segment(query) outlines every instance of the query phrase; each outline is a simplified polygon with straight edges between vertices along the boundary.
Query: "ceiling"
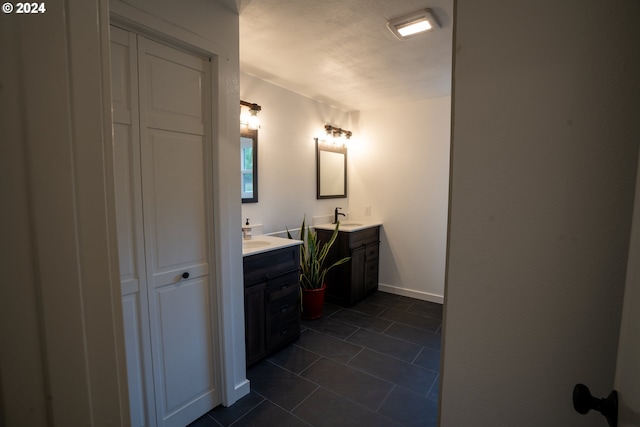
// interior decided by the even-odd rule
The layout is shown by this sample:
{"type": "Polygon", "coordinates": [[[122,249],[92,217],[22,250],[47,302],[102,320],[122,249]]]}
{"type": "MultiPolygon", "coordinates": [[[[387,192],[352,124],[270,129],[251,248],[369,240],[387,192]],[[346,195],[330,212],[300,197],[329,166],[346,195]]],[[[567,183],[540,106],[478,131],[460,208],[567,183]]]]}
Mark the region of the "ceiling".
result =
{"type": "Polygon", "coordinates": [[[391,104],[397,104],[450,95],[451,89],[452,28],[453,0],[236,0],[240,19],[240,70],[276,85],[347,111],[368,110],[391,104]],[[386,27],[387,20],[420,10],[431,7],[442,27],[424,35],[400,41],[386,27]]]}

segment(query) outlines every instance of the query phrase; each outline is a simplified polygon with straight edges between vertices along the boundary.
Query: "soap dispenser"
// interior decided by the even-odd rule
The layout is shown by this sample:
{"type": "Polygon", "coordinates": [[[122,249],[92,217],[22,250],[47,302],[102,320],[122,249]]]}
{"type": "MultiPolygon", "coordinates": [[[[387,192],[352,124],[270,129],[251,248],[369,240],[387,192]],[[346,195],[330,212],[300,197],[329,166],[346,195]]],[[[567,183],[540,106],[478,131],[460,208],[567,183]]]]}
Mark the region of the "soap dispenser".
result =
{"type": "Polygon", "coordinates": [[[251,238],[251,230],[252,228],[250,224],[249,223],[249,218],[247,218],[245,223],[242,228],[243,234],[243,239],[246,240],[250,240],[251,238]]]}

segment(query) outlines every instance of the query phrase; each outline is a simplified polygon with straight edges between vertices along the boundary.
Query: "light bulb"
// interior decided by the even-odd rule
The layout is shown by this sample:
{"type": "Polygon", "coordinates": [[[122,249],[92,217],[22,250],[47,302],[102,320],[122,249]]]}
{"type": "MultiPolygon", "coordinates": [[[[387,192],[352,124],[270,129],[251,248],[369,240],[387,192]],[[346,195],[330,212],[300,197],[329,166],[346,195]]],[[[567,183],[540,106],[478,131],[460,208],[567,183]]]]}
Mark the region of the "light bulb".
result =
{"type": "Polygon", "coordinates": [[[259,128],[259,119],[257,115],[257,110],[250,110],[250,116],[248,119],[248,125],[249,129],[256,130],[259,128]]]}

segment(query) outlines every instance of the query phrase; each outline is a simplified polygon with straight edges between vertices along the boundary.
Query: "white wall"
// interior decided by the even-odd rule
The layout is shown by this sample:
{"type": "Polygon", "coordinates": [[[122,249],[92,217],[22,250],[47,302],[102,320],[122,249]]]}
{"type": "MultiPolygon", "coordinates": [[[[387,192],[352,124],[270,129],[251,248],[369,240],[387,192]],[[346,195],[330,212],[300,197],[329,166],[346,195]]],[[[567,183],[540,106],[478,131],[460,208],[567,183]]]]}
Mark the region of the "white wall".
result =
{"type": "Polygon", "coordinates": [[[640,134],[637,113],[640,109],[638,49],[640,4],[633,0],[604,4],[594,0],[519,2],[484,2],[457,0],[454,72],[451,212],[446,293],[441,402],[441,426],[606,426],[606,421],[595,411],[582,417],[572,409],[571,394],[575,383],[587,383],[595,396],[605,397],[612,390],[640,134]]]}
{"type": "MultiPolygon", "coordinates": [[[[325,123],[349,129],[349,114],[246,74],[240,73],[240,100],[259,104],[262,108],[260,115],[261,126],[258,132],[259,202],[242,204],[242,218],[250,218],[252,224],[262,224],[263,234],[299,228],[305,213],[309,224],[313,217],[325,217],[319,222],[327,222],[336,206],[343,207],[346,212],[348,205],[348,198],[316,200],[316,157],[314,137],[323,131],[325,123]]],[[[242,234],[238,228],[238,235],[242,234]]]]}
{"type": "Polygon", "coordinates": [[[350,209],[353,217],[365,219],[365,207],[371,207],[371,216],[384,222],[381,242],[379,287],[386,291],[436,302],[443,302],[445,263],[448,198],[451,97],[444,97],[375,110],[360,112],[355,131],[357,137],[350,150],[350,209]]]}

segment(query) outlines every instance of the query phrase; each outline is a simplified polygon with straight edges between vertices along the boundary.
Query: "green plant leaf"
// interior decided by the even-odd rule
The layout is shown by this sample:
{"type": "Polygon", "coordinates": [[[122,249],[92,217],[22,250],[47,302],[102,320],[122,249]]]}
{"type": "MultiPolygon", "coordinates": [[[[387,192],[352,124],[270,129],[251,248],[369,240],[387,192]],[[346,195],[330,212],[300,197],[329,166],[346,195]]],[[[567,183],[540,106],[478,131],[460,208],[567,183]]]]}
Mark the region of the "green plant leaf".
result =
{"type": "MultiPolygon", "coordinates": [[[[328,267],[324,267],[325,261],[330,249],[337,238],[339,230],[339,222],[336,226],[329,241],[322,245],[320,243],[315,232],[306,227],[306,216],[304,216],[300,230],[300,238],[303,242],[300,249],[300,284],[303,289],[320,289],[324,283],[325,277],[328,271],[332,268],[345,263],[352,258],[346,257],[335,262],[328,267]]],[[[293,239],[292,235],[287,228],[287,235],[289,239],[293,239]]]]}

